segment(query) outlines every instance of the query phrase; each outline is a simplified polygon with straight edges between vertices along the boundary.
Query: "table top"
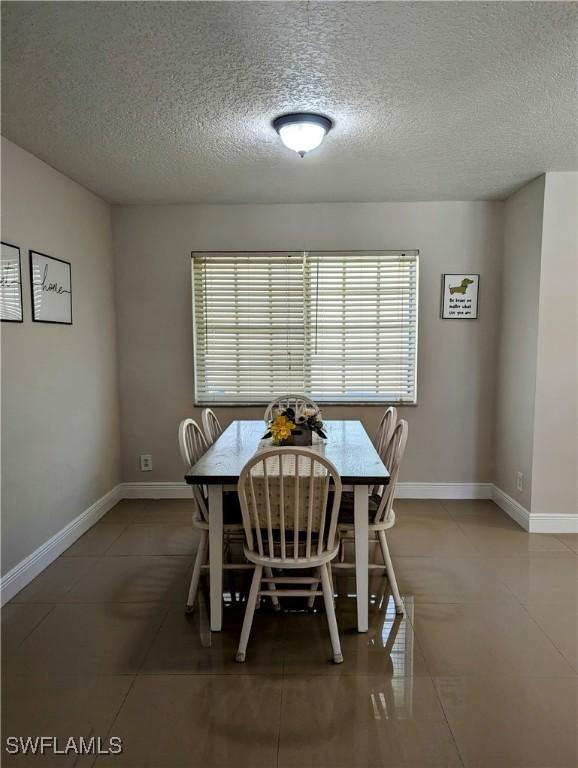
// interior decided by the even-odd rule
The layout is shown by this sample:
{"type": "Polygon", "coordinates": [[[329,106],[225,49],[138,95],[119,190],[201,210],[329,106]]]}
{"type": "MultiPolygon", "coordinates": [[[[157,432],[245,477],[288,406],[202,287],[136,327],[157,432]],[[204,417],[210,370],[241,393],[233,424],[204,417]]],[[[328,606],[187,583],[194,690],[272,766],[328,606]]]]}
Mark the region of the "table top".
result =
{"type": "MultiPolygon", "coordinates": [[[[333,463],[340,475],[343,484],[352,485],[388,484],[390,478],[389,473],[381,460],[361,422],[356,420],[329,420],[324,422],[327,438],[326,442],[313,435],[314,443],[311,447],[333,463]]],[[[186,482],[190,484],[232,484],[237,483],[242,469],[249,459],[261,448],[274,447],[271,440],[262,441],[266,428],[264,421],[254,421],[236,420],[230,425],[185,476],[186,482]]]]}

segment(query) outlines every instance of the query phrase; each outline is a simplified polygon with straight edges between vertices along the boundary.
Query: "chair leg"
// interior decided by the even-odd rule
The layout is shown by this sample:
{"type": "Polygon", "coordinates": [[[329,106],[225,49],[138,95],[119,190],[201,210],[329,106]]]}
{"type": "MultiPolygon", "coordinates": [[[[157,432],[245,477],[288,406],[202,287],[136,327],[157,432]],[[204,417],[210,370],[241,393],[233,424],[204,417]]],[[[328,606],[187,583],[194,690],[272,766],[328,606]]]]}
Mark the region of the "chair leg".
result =
{"type": "MultiPolygon", "coordinates": [[[[272,595],[271,600],[275,611],[280,611],[281,607],[278,598],[272,595]]],[[[264,571],[267,578],[273,578],[273,572],[271,567],[265,567],[264,571]]],[[[276,584],[271,584],[267,587],[272,591],[276,591],[276,584]]]]}
{"type": "Polygon", "coordinates": [[[191,612],[193,611],[197,593],[202,565],[204,564],[206,560],[208,539],[208,532],[205,530],[201,530],[201,534],[196,557],[192,574],[186,608],[186,612],[191,612]]]}
{"type": "MultiPolygon", "coordinates": [[[[387,596],[387,600],[385,600],[387,591],[391,592],[391,587],[386,577],[380,580],[379,592],[376,595],[376,605],[378,609],[381,609],[384,604],[384,599],[386,607],[389,602],[389,595],[387,596]]],[[[386,570],[385,576],[387,576],[387,572],[386,570]]]]}
{"type": "Polygon", "coordinates": [[[386,568],[387,575],[390,585],[396,608],[396,613],[402,615],[404,611],[403,605],[399,591],[386,539],[385,532],[382,530],[378,532],[378,536],[384,561],[386,568]]]}
{"type": "MultiPolygon", "coordinates": [[[[235,585],[233,571],[228,569],[227,574],[226,584],[225,586],[225,571],[223,572],[224,590],[226,585],[228,584],[231,602],[235,602],[235,585]]],[[[231,564],[233,560],[231,550],[230,543],[225,533],[224,536],[224,542],[223,559],[224,563],[231,564]]]]}
{"type": "Polygon", "coordinates": [[[335,612],[334,600],[327,564],[320,567],[325,607],[327,618],[333,653],[333,659],[335,663],[342,663],[343,661],[335,612]]]}
{"type": "MultiPolygon", "coordinates": [[[[315,594],[312,595],[312,596],[308,598],[307,607],[311,610],[314,606],[315,598],[315,594]]],[[[318,585],[317,583],[313,583],[312,585],[311,583],[311,589],[314,593],[315,592],[317,591],[318,585]]],[[[316,569],[316,576],[321,579],[320,570],[320,569],[316,569]]]]}
{"type": "Polygon", "coordinates": [[[236,662],[244,662],[245,660],[247,645],[251,629],[263,570],[263,566],[256,564],[254,572],[246,607],[239,644],[236,657],[236,662]]]}

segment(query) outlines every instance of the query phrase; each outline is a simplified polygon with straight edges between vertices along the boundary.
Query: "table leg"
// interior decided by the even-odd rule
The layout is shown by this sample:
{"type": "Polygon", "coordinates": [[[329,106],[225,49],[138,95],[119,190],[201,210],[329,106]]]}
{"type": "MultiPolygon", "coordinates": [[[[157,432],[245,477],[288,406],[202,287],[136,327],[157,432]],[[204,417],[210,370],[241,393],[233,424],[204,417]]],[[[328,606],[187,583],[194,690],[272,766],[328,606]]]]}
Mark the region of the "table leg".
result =
{"type": "Polygon", "coordinates": [[[208,485],[209,525],[209,558],[210,580],[210,621],[211,631],[222,631],[222,590],[223,568],[223,487],[219,485],[208,485]]]}
{"type": "Polygon", "coordinates": [[[369,487],[365,485],[354,485],[354,508],[355,542],[356,585],[358,632],[368,632],[368,558],[369,554],[368,531],[368,497],[369,487]]]}

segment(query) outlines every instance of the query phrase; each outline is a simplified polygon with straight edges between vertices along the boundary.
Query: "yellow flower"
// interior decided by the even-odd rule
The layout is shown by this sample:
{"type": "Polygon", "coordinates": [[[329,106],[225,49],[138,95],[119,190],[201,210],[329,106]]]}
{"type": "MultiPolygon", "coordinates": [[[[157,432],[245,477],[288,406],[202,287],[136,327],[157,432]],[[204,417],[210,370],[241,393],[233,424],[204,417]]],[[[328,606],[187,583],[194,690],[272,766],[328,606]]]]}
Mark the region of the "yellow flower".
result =
{"type": "Polygon", "coordinates": [[[272,435],[275,440],[283,440],[287,439],[291,436],[291,432],[296,428],[295,424],[284,415],[277,415],[270,424],[270,430],[272,435]]]}

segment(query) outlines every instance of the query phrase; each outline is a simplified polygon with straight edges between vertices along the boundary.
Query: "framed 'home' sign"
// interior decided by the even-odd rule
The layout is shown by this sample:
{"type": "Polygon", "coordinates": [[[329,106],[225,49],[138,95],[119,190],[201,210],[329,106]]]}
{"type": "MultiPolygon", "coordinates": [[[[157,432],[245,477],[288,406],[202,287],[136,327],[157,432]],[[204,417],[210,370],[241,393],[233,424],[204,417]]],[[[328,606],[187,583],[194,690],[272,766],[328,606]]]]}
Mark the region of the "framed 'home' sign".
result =
{"type": "Polygon", "coordinates": [[[39,322],[63,324],[72,324],[71,263],[38,252],[29,250],[30,264],[30,276],[32,307],[32,317],[34,321],[39,322]]]}
{"type": "Polygon", "coordinates": [[[441,315],[442,319],[477,319],[478,315],[479,274],[443,274],[442,279],[442,300],[441,315]]]}

